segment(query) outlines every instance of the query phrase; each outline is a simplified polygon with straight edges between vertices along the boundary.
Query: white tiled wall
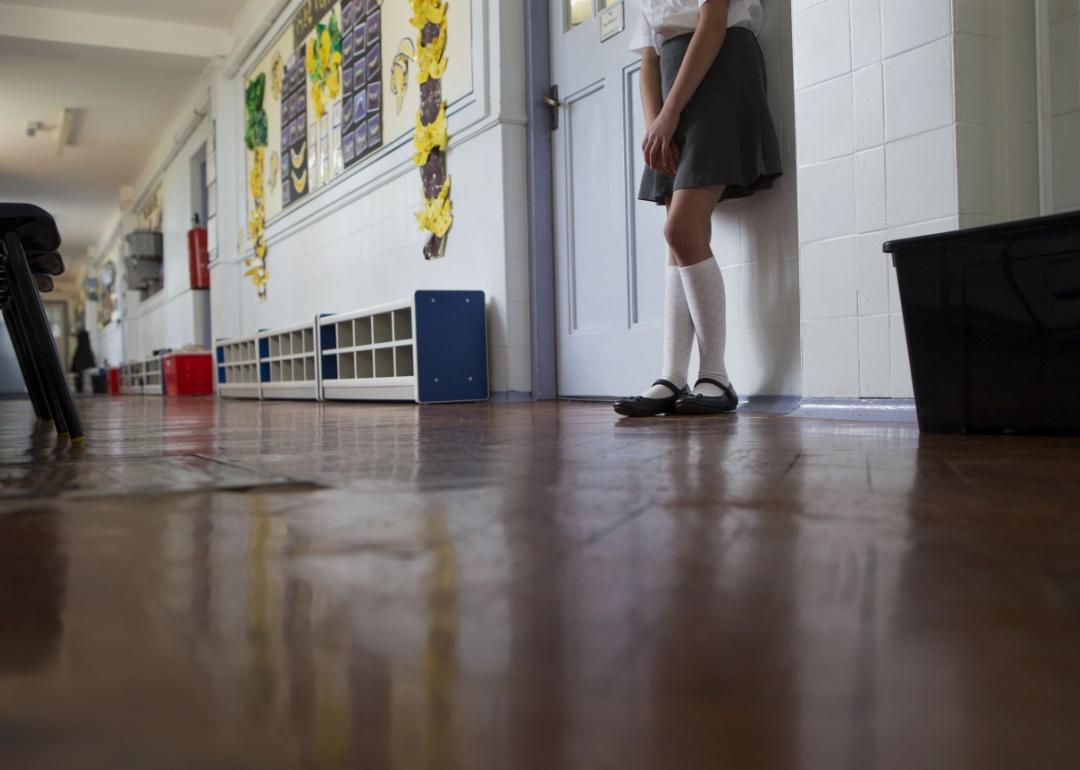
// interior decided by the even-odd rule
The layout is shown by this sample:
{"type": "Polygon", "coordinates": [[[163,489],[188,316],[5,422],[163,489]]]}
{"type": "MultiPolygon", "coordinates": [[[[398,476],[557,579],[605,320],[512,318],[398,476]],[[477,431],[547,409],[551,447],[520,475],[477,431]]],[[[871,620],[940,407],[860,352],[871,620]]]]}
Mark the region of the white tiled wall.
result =
{"type": "Polygon", "coordinates": [[[1053,211],[1074,210],[1080,208],[1080,0],[1049,0],[1049,16],[1050,28],[1049,43],[1051,114],[1051,161],[1053,169],[1053,211]]]}
{"type": "Polygon", "coordinates": [[[726,355],[729,372],[741,394],[793,395],[801,392],[797,234],[794,94],[791,34],[791,9],[781,2],[766,6],[766,22],[758,38],[765,58],[771,112],[781,144],[784,174],[772,189],[745,199],[721,203],[714,216],[712,246],[724,275],[727,292],[728,341],[726,355]]]}
{"type": "Polygon", "coordinates": [[[890,238],[955,228],[958,221],[957,163],[954,85],[953,0],[802,0],[794,3],[793,27],[796,95],[801,326],[804,394],[823,397],[909,397],[912,391],[900,310],[890,258],[880,248],[890,238]]]}
{"type": "Polygon", "coordinates": [[[1039,211],[1036,41],[1035,0],[955,0],[956,104],[960,226],[965,227],[1037,215],[1039,211]]]}

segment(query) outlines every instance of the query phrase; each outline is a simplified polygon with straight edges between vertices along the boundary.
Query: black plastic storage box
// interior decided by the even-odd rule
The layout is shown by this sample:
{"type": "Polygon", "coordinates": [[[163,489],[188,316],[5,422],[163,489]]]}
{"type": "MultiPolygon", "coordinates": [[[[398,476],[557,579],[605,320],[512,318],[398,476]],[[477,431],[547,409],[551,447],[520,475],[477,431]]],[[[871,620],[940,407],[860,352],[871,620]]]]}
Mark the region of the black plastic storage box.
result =
{"type": "Polygon", "coordinates": [[[920,429],[927,432],[1080,432],[1080,211],[1070,213],[888,242],[883,250],[894,255],[920,429]]]}

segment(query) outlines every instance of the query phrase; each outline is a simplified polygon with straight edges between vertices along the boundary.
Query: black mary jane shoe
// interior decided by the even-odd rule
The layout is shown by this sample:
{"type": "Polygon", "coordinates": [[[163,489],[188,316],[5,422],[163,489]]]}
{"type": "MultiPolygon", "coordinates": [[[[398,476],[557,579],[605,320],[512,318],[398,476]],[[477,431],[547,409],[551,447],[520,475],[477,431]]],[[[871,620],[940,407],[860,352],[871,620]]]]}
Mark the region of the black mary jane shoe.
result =
{"type": "Polygon", "coordinates": [[[656,399],[642,396],[635,396],[622,399],[614,403],[614,409],[618,414],[629,417],[651,417],[666,413],[674,413],[677,399],[691,395],[689,389],[684,386],[681,390],[668,380],[659,379],[652,385],[660,385],[669,389],[673,395],[669,397],[656,399]]]}
{"type": "Polygon", "coordinates": [[[722,395],[713,397],[695,394],[689,394],[678,397],[675,407],[676,412],[681,415],[710,415],[734,412],[738,405],[738,396],[732,387],[710,378],[701,378],[695,384],[695,388],[702,383],[714,384],[723,391],[722,395]]]}

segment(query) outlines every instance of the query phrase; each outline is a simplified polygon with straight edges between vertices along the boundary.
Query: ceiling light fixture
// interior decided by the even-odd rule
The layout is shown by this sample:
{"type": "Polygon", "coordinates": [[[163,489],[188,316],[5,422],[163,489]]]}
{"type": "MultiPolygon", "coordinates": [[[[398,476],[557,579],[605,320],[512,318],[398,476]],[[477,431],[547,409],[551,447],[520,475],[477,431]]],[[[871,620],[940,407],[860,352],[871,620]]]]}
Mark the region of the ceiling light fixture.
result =
{"type": "Polygon", "coordinates": [[[58,125],[47,124],[41,121],[28,121],[25,128],[27,137],[34,138],[40,132],[50,132],[57,131],[57,155],[62,157],[65,147],[73,144],[72,137],[75,119],[75,110],[63,107],[58,125]]]}

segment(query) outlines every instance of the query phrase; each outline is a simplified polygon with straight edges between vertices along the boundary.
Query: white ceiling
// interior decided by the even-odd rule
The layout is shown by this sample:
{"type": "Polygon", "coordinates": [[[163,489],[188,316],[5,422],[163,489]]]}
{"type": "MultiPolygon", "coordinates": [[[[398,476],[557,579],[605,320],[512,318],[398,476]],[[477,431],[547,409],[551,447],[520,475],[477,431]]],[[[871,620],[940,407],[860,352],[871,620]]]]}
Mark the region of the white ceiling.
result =
{"type": "Polygon", "coordinates": [[[245,0],[5,0],[6,4],[114,16],[226,28],[230,26],[244,5],[245,0]]]}
{"type": "Polygon", "coordinates": [[[80,260],[102,236],[107,221],[117,210],[121,186],[134,183],[210,61],[205,55],[181,55],[131,49],[106,38],[94,39],[95,45],[77,44],[44,34],[35,40],[34,21],[65,20],[64,12],[72,11],[119,15],[159,22],[206,25],[228,30],[246,0],[0,0],[0,200],[33,202],[55,215],[64,241],[62,250],[68,262],[80,260]],[[28,120],[57,124],[63,107],[78,110],[73,143],[57,158],[56,134],[42,132],[32,139],[25,134],[28,120]],[[29,18],[15,37],[5,34],[15,28],[4,24],[5,8],[9,19],[22,12],[47,15],[29,18]]]}

